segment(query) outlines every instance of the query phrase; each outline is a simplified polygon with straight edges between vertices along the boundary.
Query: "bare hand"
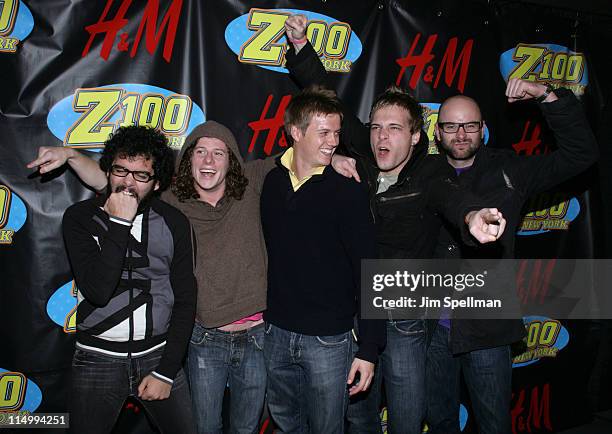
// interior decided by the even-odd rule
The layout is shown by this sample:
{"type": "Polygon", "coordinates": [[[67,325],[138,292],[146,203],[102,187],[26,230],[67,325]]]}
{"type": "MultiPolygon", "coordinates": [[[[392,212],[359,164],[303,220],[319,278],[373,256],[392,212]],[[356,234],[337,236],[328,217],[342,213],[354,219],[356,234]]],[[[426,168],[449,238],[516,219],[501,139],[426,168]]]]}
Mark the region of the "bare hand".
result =
{"type": "MultiPolygon", "coordinates": [[[[518,101],[522,101],[537,98],[543,95],[546,90],[547,86],[534,82],[513,78],[508,81],[508,82],[505,94],[507,97],[510,103],[518,101]]],[[[551,102],[559,99],[552,92],[545,100],[545,102],[551,102]]]]}
{"type": "Polygon", "coordinates": [[[361,182],[356,166],[356,160],[352,158],[336,154],[334,154],[332,158],[332,166],[336,172],[348,178],[354,178],[357,182],[361,182]]]}
{"type": "Polygon", "coordinates": [[[72,148],[62,147],[53,147],[41,146],[38,150],[38,155],[36,159],[27,164],[27,168],[38,168],[39,173],[42,174],[47,173],[64,165],[75,152],[72,148]]]}
{"type": "Polygon", "coordinates": [[[285,22],[285,28],[287,37],[290,41],[295,40],[301,40],[305,38],[308,21],[307,17],[301,13],[296,15],[292,15],[287,18],[285,22]]]}
{"type": "Polygon", "coordinates": [[[116,217],[130,221],[133,221],[137,211],[138,205],[138,201],[135,194],[126,189],[126,190],[111,193],[104,206],[104,210],[110,215],[116,217]]]}
{"type": "Polygon", "coordinates": [[[470,233],[482,244],[496,241],[504,232],[506,224],[506,219],[502,217],[502,213],[495,208],[484,208],[478,211],[471,211],[466,215],[465,222],[468,224],[470,233]]]}
{"type": "Polygon", "coordinates": [[[143,400],[158,400],[167,399],[170,395],[172,385],[169,384],[158,379],[151,375],[147,375],[141,382],[138,388],[138,397],[143,400]]]}
{"type": "Polygon", "coordinates": [[[349,396],[352,396],[358,393],[366,391],[370,386],[374,376],[374,370],[375,366],[373,363],[357,358],[355,358],[352,363],[347,382],[347,384],[351,384],[354,382],[356,373],[359,372],[360,375],[359,382],[349,388],[349,396]]]}

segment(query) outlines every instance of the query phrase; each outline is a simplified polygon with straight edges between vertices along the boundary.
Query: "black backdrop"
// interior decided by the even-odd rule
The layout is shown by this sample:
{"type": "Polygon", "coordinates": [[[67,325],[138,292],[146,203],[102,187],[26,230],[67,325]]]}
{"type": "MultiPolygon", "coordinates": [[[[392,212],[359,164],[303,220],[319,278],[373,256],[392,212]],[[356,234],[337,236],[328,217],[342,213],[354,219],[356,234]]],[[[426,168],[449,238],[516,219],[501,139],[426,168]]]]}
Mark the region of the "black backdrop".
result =
{"type": "MultiPolygon", "coordinates": [[[[426,127],[433,128],[438,104],[448,96],[462,92],[479,100],[488,126],[488,146],[512,147],[521,154],[548,153],[555,146],[537,110],[526,104],[509,106],[502,95],[508,75],[570,86],[582,98],[601,146],[600,168],[532,201],[517,246],[521,257],[538,258],[606,256],[611,247],[610,216],[610,87],[607,80],[611,69],[612,19],[602,15],[517,2],[432,0],[427,2],[323,0],[319,1],[123,0],[6,0],[0,3],[0,59],[3,79],[0,83],[0,247],[1,293],[0,410],[65,411],[69,364],[74,343],[73,292],[72,277],[60,233],[61,216],[68,205],[92,195],[68,169],[41,178],[24,167],[36,154],[38,146],[74,146],[94,153],[108,134],[121,123],[145,123],[163,128],[177,149],[193,126],[205,119],[216,119],[234,130],[247,160],[276,153],[286,145],[282,133],[282,110],[297,89],[281,66],[285,40],[274,32],[282,27],[283,11],[299,9],[318,22],[308,35],[321,46],[324,63],[332,69],[339,94],[365,121],[373,97],[391,83],[410,89],[428,108],[426,127]]],[[[601,364],[599,347],[606,322],[568,322],[533,318],[525,320],[533,336],[514,371],[513,419],[515,432],[550,432],[584,422],[593,407],[607,404],[597,401],[600,383],[589,383],[593,364],[601,364]],[[561,331],[556,341],[539,340],[538,327],[547,322],[561,331]]],[[[538,289],[537,269],[529,268],[525,285],[538,289]]],[[[466,431],[472,429],[468,402],[466,431]]]]}

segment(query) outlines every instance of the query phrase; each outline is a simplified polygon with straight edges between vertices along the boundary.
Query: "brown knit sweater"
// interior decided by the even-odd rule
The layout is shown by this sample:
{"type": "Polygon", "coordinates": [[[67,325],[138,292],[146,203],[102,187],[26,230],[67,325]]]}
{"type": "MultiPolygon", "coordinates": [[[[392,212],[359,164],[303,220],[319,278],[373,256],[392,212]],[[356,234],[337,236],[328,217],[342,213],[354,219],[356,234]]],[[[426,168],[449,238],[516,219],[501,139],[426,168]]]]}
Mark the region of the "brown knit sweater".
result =
{"type": "Polygon", "coordinates": [[[245,175],[249,183],[241,200],[225,197],[220,200],[215,207],[197,199],[180,200],[169,190],[162,194],[162,199],[182,211],[189,219],[195,231],[197,244],[196,267],[195,272],[198,285],[196,319],[206,327],[219,327],[266,309],[266,284],[267,262],[265,245],[262,233],[260,215],[260,198],[262,185],[266,175],[274,166],[273,158],[244,163],[233,135],[227,128],[213,121],[208,121],[194,129],[187,138],[179,156],[179,161],[189,147],[194,145],[200,137],[213,137],[222,140],[234,154],[243,166],[245,175]]]}

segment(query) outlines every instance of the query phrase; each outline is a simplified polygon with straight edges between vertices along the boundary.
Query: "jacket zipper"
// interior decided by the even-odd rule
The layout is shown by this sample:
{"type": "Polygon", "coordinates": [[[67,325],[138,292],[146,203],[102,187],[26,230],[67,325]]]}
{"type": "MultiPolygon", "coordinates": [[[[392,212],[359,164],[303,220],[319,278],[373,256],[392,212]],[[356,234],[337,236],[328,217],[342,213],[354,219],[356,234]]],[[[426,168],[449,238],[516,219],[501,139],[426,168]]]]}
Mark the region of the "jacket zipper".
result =
{"type": "Polygon", "coordinates": [[[379,199],[380,202],[384,202],[402,199],[406,198],[415,197],[422,194],[420,193],[422,192],[413,192],[415,193],[411,193],[403,195],[398,196],[388,197],[381,196],[379,199]]]}

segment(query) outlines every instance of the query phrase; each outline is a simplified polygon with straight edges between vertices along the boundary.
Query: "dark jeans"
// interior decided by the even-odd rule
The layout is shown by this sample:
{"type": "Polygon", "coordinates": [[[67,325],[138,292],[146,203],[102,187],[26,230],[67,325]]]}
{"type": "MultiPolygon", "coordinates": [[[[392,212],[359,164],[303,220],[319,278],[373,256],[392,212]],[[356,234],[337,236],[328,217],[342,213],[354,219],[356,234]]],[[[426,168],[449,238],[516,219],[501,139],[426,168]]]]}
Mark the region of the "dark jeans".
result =
{"type": "Polygon", "coordinates": [[[194,412],[199,434],[219,434],[223,433],[222,408],[225,388],[229,383],[230,393],[230,433],[250,434],[259,432],[259,424],[263,408],[266,389],[266,372],[263,355],[264,337],[264,325],[262,324],[243,331],[229,332],[205,328],[197,322],[194,327],[189,348],[188,365],[194,412]]]}
{"type": "MultiPolygon", "coordinates": [[[[382,374],[380,358],[376,364],[374,378],[371,383],[370,388],[366,391],[350,397],[346,417],[347,434],[383,434],[380,416],[381,403],[382,374]]],[[[355,345],[354,354],[359,348],[355,345]]]]}
{"type": "Polygon", "coordinates": [[[347,377],[353,357],[351,331],[331,336],[312,336],[291,332],[267,323],[264,350],[264,354],[268,376],[268,401],[270,413],[280,432],[290,433],[336,434],[344,432],[344,417],[348,401],[347,377]]]}
{"type": "Polygon", "coordinates": [[[425,416],[426,402],[425,374],[426,352],[427,339],[424,320],[387,321],[387,345],[381,357],[383,375],[387,400],[388,417],[387,430],[388,434],[421,434],[425,416]]]}
{"type": "MultiPolygon", "coordinates": [[[[76,349],[72,363],[72,373],[70,419],[70,431],[76,434],[86,433],[91,434],[110,433],[121,411],[126,398],[131,395],[137,398],[139,382],[157,367],[163,350],[159,350],[147,355],[131,359],[131,376],[129,359],[108,356],[76,349]]],[[[195,429],[188,386],[182,368],[175,377],[169,398],[162,400],[140,401],[151,421],[163,433],[195,433],[195,429]]]]}
{"type": "Polygon", "coordinates": [[[481,434],[511,434],[510,404],[511,400],[511,378],[512,370],[510,346],[503,346],[470,352],[453,356],[449,348],[449,330],[439,324],[435,329],[427,355],[427,419],[429,427],[429,434],[459,434],[459,410],[460,374],[462,370],[469,393],[476,423],[481,434]]]}
{"type": "Polygon", "coordinates": [[[376,373],[370,391],[363,395],[352,397],[347,414],[348,432],[352,434],[377,434],[381,432],[380,414],[381,392],[381,382],[384,382],[387,400],[387,433],[392,434],[421,434],[425,415],[426,404],[425,397],[425,370],[427,338],[424,320],[404,320],[400,321],[387,321],[387,345],[377,364],[376,373]]]}

